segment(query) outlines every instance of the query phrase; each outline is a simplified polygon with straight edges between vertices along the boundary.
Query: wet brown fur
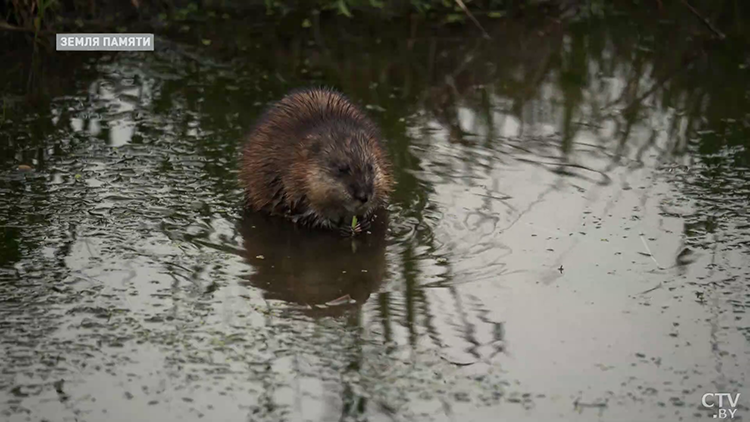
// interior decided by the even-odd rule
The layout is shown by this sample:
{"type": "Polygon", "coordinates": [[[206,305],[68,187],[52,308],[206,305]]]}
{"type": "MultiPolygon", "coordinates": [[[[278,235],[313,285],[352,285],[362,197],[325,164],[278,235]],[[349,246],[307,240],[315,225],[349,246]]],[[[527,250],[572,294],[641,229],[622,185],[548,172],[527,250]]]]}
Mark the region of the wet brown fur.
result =
{"type": "Polygon", "coordinates": [[[379,132],[375,124],[357,107],[343,95],[330,89],[310,88],[292,92],[271,106],[260,119],[250,134],[242,152],[240,180],[245,192],[247,205],[250,209],[284,216],[300,224],[331,228],[351,223],[351,215],[364,220],[370,218],[375,210],[385,205],[393,186],[389,160],[381,144],[379,132]],[[371,199],[363,203],[355,201],[354,196],[367,196],[371,199]]]}

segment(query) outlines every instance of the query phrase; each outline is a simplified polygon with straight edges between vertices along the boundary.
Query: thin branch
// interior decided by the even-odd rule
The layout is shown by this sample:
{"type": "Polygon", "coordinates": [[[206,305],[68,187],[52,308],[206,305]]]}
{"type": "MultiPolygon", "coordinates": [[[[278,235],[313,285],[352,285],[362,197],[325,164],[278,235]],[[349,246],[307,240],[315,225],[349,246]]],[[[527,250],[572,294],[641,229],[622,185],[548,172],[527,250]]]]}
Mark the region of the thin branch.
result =
{"type": "Polygon", "coordinates": [[[455,0],[461,9],[465,12],[478,28],[482,31],[483,35],[486,39],[490,40],[492,39],[485,29],[483,27],[470,11],[466,6],[462,0],[455,0]]]}
{"type": "Polygon", "coordinates": [[[723,33],[713,26],[707,18],[703,16],[686,0],[682,0],[682,3],[697,17],[715,34],[723,41],[726,37],[723,33]]]}
{"type": "Polygon", "coordinates": [[[642,232],[641,234],[640,232],[639,236],[648,253],[649,254],[643,254],[649,256],[654,262],[659,269],[665,269],[665,268],[661,266],[654,256],[647,243],[642,232]]]}
{"type": "Polygon", "coordinates": [[[648,289],[639,293],[641,295],[649,293],[658,289],[662,287],[663,286],[662,282],[659,282],[655,287],[648,289]]]}
{"type": "Polygon", "coordinates": [[[0,30],[4,30],[18,32],[22,32],[35,33],[39,35],[50,35],[51,32],[43,30],[38,31],[33,28],[27,28],[10,24],[3,20],[0,20],[0,30]]]}
{"type": "Polygon", "coordinates": [[[12,25],[4,21],[0,21],[0,29],[11,31],[22,32],[33,32],[33,29],[12,25]]]}

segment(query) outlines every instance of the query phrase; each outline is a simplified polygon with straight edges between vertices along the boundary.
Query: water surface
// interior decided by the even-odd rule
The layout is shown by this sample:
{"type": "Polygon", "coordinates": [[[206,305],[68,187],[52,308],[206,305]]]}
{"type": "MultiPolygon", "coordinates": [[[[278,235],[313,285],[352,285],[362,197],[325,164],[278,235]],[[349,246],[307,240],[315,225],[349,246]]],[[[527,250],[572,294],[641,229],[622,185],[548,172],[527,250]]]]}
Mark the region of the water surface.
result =
{"type": "Polygon", "coordinates": [[[3,228],[0,246],[0,415],[9,420],[130,421],[134,420],[291,421],[347,420],[450,421],[520,420],[633,421],[710,419],[714,414],[700,405],[704,392],[742,393],[738,417],[748,418],[750,361],[750,220],[747,213],[750,195],[750,59],[731,43],[715,44],[672,22],[646,22],[620,17],[566,24],[502,22],[490,29],[493,41],[481,40],[474,31],[432,31],[425,27],[336,25],[280,37],[254,26],[232,39],[221,33],[246,28],[242,22],[214,23],[197,39],[160,41],[154,53],[80,56],[51,101],[8,108],[0,126],[0,222],[3,228]],[[385,226],[355,240],[310,234],[242,211],[236,159],[244,134],[265,105],[293,87],[311,84],[334,85],[362,104],[383,128],[398,184],[385,226]]]}

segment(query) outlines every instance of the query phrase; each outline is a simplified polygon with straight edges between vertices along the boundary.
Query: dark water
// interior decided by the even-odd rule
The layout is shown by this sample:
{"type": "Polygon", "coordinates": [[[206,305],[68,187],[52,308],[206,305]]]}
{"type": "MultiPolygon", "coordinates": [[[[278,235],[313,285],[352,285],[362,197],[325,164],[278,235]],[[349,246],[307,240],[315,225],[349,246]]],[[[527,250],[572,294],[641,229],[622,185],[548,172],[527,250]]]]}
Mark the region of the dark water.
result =
{"type": "Polygon", "coordinates": [[[319,31],[279,30],[226,20],[159,44],[155,53],[77,56],[73,70],[58,70],[53,101],[7,107],[0,125],[0,224],[0,417],[12,421],[246,420],[251,421],[456,421],[522,420],[631,421],[712,419],[714,412],[700,405],[706,392],[741,393],[735,421],[750,418],[750,217],[750,60],[741,46],[710,42],[701,27],[618,16],[608,20],[561,24],[550,21],[497,24],[488,42],[469,29],[458,33],[402,24],[374,28],[366,23],[326,25],[319,31]],[[334,85],[365,105],[384,130],[398,181],[387,226],[357,240],[312,235],[240,211],[236,160],[242,137],[264,105],[292,87],[315,83],[334,85]]]}

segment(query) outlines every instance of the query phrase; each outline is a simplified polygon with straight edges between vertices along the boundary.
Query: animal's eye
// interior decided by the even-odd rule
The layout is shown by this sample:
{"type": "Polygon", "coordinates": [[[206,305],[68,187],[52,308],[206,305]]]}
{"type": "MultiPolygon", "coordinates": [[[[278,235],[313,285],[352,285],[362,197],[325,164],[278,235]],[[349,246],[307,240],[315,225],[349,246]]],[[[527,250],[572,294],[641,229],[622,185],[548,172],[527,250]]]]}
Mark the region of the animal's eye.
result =
{"type": "Polygon", "coordinates": [[[369,172],[373,172],[373,168],[372,164],[368,163],[367,166],[368,173],[369,172]]]}
{"type": "Polygon", "coordinates": [[[339,174],[345,175],[350,173],[350,168],[348,165],[344,164],[338,166],[338,170],[339,174]]]}

